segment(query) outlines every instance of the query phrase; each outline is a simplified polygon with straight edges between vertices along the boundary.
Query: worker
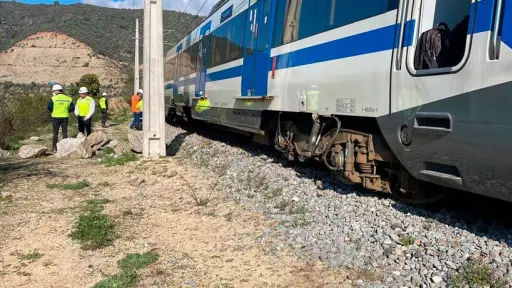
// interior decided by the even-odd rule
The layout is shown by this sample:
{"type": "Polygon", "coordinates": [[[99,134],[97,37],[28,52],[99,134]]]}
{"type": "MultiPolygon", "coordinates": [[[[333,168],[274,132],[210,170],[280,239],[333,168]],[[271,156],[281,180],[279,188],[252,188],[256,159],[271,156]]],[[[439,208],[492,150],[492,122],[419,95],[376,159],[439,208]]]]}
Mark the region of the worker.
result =
{"type": "Polygon", "coordinates": [[[132,96],[132,110],[134,119],[133,120],[130,126],[131,129],[135,129],[135,125],[137,125],[140,121],[142,116],[142,112],[138,107],[137,109],[137,105],[142,98],[143,94],[143,90],[141,89],[139,89],[136,94],[132,96]]]}
{"type": "Polygon", "coordinates": [[[92,116],[95,110],[95,103],[93,98],[88,95],[88,89],[85,87],[80,87],[79,92],[80,97],[77,101],[77,103],[75,106],[75,114],[78,119],[78,126],[79,132],[85,134],[84,132],[86,131],[88,137],[91,133],[92,127],[92,116]]]}
{"type": "Polygon", "coordinates": [[[99,105],[101,110],[102,116],[102,127],[105,128],[106,128],[106,124],[108,116],[108,108],[107,93],[103,92],[105,93],[102,93],[102,96],[99,101],[99,105]]]}
{"type": "MultiPolygon", "coordinates": [[[[142,118],[143,110],[143,99],[141,98],[136,106],[139,111],[142,111],[140,112],[141,118],[139,118],[139,122],[142,118]]],[[[141,129],[137,127],[137,125],[135,126],[137,130],[141,129]]],[[[141,122],[137,123],[138,124],[141,122]]]]}
{"type": "Polygon", "coordinates": [[[57,145],[59,129],[62,128],[62,139],[66,139],[68,136],[68,121],[69,113],[73,112],[74,108],[74,104],[72,102],[72,98],[68,96],[63,93],[63,89],[61,85],[55,84],[52,88],[52,93],[53,95],[49,102],[48,101],[47,109],[51,114],[53,133],[52,149],[52,153],[57,153],[57,145]]]}

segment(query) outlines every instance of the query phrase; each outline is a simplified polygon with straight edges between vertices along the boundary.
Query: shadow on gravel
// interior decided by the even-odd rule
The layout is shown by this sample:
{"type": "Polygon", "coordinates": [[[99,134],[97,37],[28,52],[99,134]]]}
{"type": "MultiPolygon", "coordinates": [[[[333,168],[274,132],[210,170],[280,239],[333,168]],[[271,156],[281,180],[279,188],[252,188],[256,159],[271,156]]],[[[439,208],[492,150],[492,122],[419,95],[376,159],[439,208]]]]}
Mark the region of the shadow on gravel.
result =
{"type": "MultiPolygon", "coordinates": [[[[511,203],[471,193],[450,190],[449,195],[444,199],[432,204],[413,205],[397,201],[390,208],[405,214],[411,214],[472,233],[478,236],[501,242],[512,248],[512,219],[511,215],[512,207],[511,203]]],[[[173,157],[179,150],[179,146],[183,141],[185,136],[180,135],[195,133],[203,137],[239,148],[256,157],[267,157],[274,163],[279,163],[283,166],[294,170],[298,178],[305,178],[316,182],[319,188],[332,190],[341,195],[355,194],[359,197],[368,197],[380,199],[389,198],[389,196],[371,192],[357,186],[342,183],[320,163],[315,162],[301,163],[287,163],[278,151],[253,142],[251,138],[246,136],[241,136],[232,132],[222,131],[213,125],[201,124],[201,126],[178,125],[189,132],[180,134],[173,142],[178,141],[179,145],[172,150],[173,154],[167,154],[173,157]]]]}
{"type": "Polygon", "coordinates": [[[31,177],[52,177],[59,176],[56,172],[49,169],[47,164],[39,162],[34,161],[20,160],[4,160],[0,161],[0,187],[4,184],[16,180],[31,177]]]}
{"type": "Polygon", "coordinates": [[[166,155],[169,156],[174,156],[178,153],[180,148],[184,141],[187,136],[193,133],[193,132],[188,131],[178,134],[166,147],[166,155]]]}

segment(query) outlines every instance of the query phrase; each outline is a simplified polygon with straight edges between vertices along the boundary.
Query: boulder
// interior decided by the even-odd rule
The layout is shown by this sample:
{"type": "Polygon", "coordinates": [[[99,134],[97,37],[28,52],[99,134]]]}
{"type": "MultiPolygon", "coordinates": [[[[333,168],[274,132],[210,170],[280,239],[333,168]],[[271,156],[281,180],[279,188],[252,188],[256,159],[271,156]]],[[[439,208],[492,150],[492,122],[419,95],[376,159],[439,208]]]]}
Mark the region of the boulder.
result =
{"type": "Polygon", "coordinates": [[[110,140],[108,136],[105,132],[101,131],[98,131],[91,133],[91,135],[87,136],[83,142],[81,144],[78,150],[82,155],[83,158],[89,158],[93,156],[94,152],[95,152],[101,148],[110,140]]]}
{"type": "Polygon", "coordinates": [[[77,159],[82,158],[81,154],[82,155],[81,151],[77,151],[80,149],[81,145],[85,140],[86,139],[82,137],[78,138],[79,137],[75,138],[68,138],[64,139],[57,143],[57,153],[54,155],[58,158],[62,158],[65,157],[77,159]]]}
{"type": "Polygon", "coordinates": [[[106,147],[114,148],[119,144],[118,141],[116,139],[112,139],[112,140],[108,142],[108,144],[103,147],[106,147]]]}
{"type": "Polygon", "coordinates": [[[0,149],[0,157],[7,157],[12,156],[12,155],[11,151],[4,150],[0,149]]]}
{"type": "Polygon", "coordinates": [[[36,158],[45,155],[48,149],[47,147],[41,145],[37,145],[31,144],[29,145],[25,145],[20,148],[19,152],[19,156],[24,159],[32,158],[36,158]]]}
{"type": "Polygon", "coordinates": [[[29,140],[34,141],[40,141],[43,139],[41,137],[33,136],[29,138],[29,140]]]}
{"type": "Polygon", "coordinates": [[[131,128],[128,132],[128,138],[130,145],[131,150],[135,151],[133,152],[141,153],[143,148],[143,132],[141,131],[135,130],[131,130],[131,128]]]}

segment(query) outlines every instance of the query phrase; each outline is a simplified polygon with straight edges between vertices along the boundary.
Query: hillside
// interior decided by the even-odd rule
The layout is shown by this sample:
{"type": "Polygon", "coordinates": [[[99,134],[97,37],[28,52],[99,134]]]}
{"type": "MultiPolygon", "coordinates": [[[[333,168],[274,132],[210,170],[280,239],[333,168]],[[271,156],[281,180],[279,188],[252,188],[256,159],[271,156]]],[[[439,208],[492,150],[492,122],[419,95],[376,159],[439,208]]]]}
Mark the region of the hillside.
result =
{"type": "MultiPolygon", "coordinates": [[[[82,4],[66,5],[30,5],[11,2],[0,2],[0,51],[5,51],[16,43],[38,32],[59,32],[81,41],[99,55],[104,55],[123,63],[133,63],[134,41],[135,18],[139,18],[141,38],[143,33],[143,10],[115,9],[82,4]]],[[[175,33],[167,33],[164,37],[165,42],[174,44],[178,40],[176,35],[183,35],[201,22],[203,18],[188,14],[172,11],[164,11],[164,29],[174,29],[175,33]],[[182,18],[177,25],[178,18],[182,18]]],[[[165,45],[165,49],[169,49],[172,45],[165,45]]]]}
{"type": "Polygon", "coordinates": [[[28,83],[45,84],[51,81],[55,81],[62,84],[72,84],[78,81],[83,74],[94,74],[98,75],[102,84],[107,85],[120,86],[123,84],[122,73],[122,65],[104,56],[98,55],[93,52],[91,48],[80,42],[67,36],[53,32],[40,32],[25,39],[17,43],[5,52],[0,52],[0,81],[7,81],[15,83],[28,83]]]}

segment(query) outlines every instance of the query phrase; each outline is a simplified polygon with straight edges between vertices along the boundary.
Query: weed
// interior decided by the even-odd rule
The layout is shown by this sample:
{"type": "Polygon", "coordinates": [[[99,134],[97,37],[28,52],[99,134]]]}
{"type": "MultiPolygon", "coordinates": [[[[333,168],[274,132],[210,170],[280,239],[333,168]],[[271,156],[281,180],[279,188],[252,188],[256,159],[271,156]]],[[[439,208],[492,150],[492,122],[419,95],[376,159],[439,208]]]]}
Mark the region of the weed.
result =
{"type": "MultiPolygon", "coordinates": [[[[211,195],[205,196],[200,196],[196,194],[196,190],[195,189],[184,177],[180,176],[185,182],[191,192],[191,196],[195,202],[197,206],[206,206],[211,200],[211,195]]],[[[213,186],[210,190],[210,191],[214,191],[214,190],[218,184],[220,178],[217,178],[217,180],[213,186]]]]}
{"type": "Polygon", "coordinates": [[[134,286],[137,282],[138,277],[137,276],[136,272],[132,270],[128,271],[121,271],[121,272],[101,281],[92,287],[95,288],[108,288],[129,287],[134,286]]]}
{"type": "Polygon", "coordinates": [[[302,228],[307,226],[308,224],[309,226],[309,222],[304,214],[302,214],[293,218],[292,225],[292,227],[297,228],[302,228]]]}
{"type": "Polygon", "coordinates": [[[115,153],[113,148],[111,147],[106,147],[102,149],[103,154],[107,155],[108,154],[113,154],[115,153]]]}
{"type": "Polygon", "coordinates": [[[22,261],[25,261],[34,262],[38,260],[44,256],[44,254],[37,252],[39,251],[35,251],[26,254],[22,254],[18,252],[15,252],[14,255],[17,255],[18,259],[22,261]]]}
{"type": "Polygon", "coordinates": [[[90,185],[88,181],[87,180],[84,180],[73,183],[65,184],[48,184],[45,186],[49,189],[54,189],[73,190],[78,190],[89,187],[90,185]]]}
{"type": "Polygon", "coordinates": [[[125,257],[118,262],[119,267],[123,270],[138,270],[144,268],[149,265],[154,263],[158,260],[159,256],[156,252],[150,251],[152,252],[147,252],[142,254],[136,253],[127,254],[125,257]]]}
{"type": "Polygon", "coordinates": [[[10,150],[14,150],[16,151],[20,149],[23,145],[18,139],[10,139],[8,142],[8,149],[10,150]]]}
{"type": "Polygon", "coordinates": [[[118,260],[118,265],[121,270],[120,272],[108,278],[103,280],[96,284],[93,288],[108,288],[129,287],[136,286],[138,278],[137,271],[148,266],[149,265],[154,263],[158,260],[159,256],[156,252],[147,252],[143,254],[129,254],[119,261],[118,260]]]}
{"type": "Polygon", "coordinates": [[[405,236],[404,236],[399,239],[399,242],[404,246],[409,246],[414,244],[415,240],[415,238],[409,235],[405,236]]]}
{"type": "Polygon", "coordinates": [[[81,242],[83,250],[89,250],[100,249],[109,246],[113,241],[119,237],[115,231],[114,226],[109,216],[102,214],[103,206],[109,200],[103,199],[94,199],[88,201],[83,213],[79,215],[79,217],[75,224],[73,231],[68,235],[74,240],[78,240],[81,242]]]}
{"type": "Polygon", "coordinates": [[[129,162],[133,161],[137,161],[138,159],[137,155],[131,152],[125,152],[120,155],[106,155],[102,158],[101,163],[108,167],[117,166],[121,166],[129,162]]]}
{"type": "Polygon", "coordinates": [[[279,188],[268,190],[263,193],[263,197],[267,200],[270,200],[277,197],[281,196],[283,193],[283,188],[279,187],[281,188],[279,188]]]}
{"type": "Polygon", "coordinates": [[[490,267],[481,263],[471,263],[469,262],[460,267],[458,271],[451,275],[449,281],[450,287],[487,287],[496,288],[507,287],[508,282],[499,275],[493,272],[490,267]]]}

